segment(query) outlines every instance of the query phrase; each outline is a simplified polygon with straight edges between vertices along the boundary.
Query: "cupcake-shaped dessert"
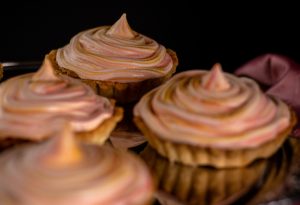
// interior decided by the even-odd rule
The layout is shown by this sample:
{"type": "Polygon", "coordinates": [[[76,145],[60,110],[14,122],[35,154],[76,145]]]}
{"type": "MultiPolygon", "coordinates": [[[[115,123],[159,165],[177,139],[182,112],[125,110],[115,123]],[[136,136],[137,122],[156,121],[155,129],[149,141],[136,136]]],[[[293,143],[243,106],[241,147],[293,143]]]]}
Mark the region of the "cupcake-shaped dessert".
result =
{"type": "Polygon", "coordinates": [[[38,144],[34,144],[18,146],[3,153],[0,158],[0,173],[1,177],[0,186],[0,198],[1,204],[10,205],[65,205],[69,204],[78,205],[101,205],[99,204],[112,205],[120,204],[141,205],[148,204],[152,200],[153,188],[152,180],[149,172],[145,164],[133,154],[117,151],[107,146],[100,146],[78,143],[75,139],[72,133],[67,126],[60,134],[38,144]]]}
{"type": "Polygon", "coordinates": [[[180,73],[176,75],[166,83],[143,96],[134,109],[134,119],[137,125],[145,135],[151,145],[162,155],[172,161],[176,161],[191,165],[209,165],[217,167],[233,167],[244,166],[259,158],[266,158],[272,155],[282,144],[289,134],[296,121],[294,114],[285,103],[278,99],[265,95],[260,89],[256,82],[248,78],[240,78],[228,73],[223,73],[220,65],[216,64],[211,71],[201,70],[193,70],[180,73]]]}
{"type": "Polygon", "coordinates": [[[72,38],[69,44],[50,53],[55,56],[58,67],[57,73],[63,73],[81,80],[92,87],[100,95],[115,99],[121,103],[126,103],[138,100],[144,93],[157,86],[169,78],[175,72],[178,61],[175,52],[162,46],[154,40],[132,30],[129,25],[126,18],[126,14],[123,14],[119,20],[112,26],[103,26],[80,32],[72,38]]]}
{"type": "Polygon", "coordinates": [[[59,76],[55,75],[52,62],[47,55],[42,66],[36,73],[31,73],[18,76],[10,79],[4,82],[0,85],[0,140],[15,139],[38,141],[48,137],[54,132],[61,128],[61,120],[67,120],[71,125],[72,130],[74,130],[76,136],[84,140],[101,144],[109,137],[109,133],[113,130],[117,122],[121,120],[123,112],[121,108],[114,106],[114,102],[104,97],[96,95],[90,87],[80,81],[67,76],[59,76]]]}

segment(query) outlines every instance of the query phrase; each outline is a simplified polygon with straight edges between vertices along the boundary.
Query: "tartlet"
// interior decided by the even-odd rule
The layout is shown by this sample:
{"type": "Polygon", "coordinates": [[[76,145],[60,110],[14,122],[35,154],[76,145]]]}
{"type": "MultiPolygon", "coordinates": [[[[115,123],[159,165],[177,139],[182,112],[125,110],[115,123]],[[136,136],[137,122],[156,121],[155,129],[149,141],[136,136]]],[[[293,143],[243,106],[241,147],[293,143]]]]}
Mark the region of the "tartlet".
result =
{"type": "Polygon", "coordinates": [[[201,70],[185,71],[174,76],[166,83],[144,95],[134,108],[134,121],[154,148],[162,155],[172,161],[176,161],[190,165],[208,165],[220,168],[245,166],[259,158],[267,158],[276,152],[288,136],[296,121],[295,113],[281,100],[268,96],[263,93],[256,82],[248,78],[240,78],[228,73],[223,73],[221,66],[217,63],[211,71],[201,70]]]}
{"type": "Polygon", "coordinates": [[[178,62],[176,53],[170,49],[167,49],[152,39],[136,32],[131,29],[126,18],[126,14],[123,14],[119,20],[113,26],[103,26],[94,28],[80,32],[71,39],[70,43],[63,47],[56,50],[51,51],[50,55],[54,55],[58,66],[56,72],[66,74],[72,77],[80,79],[84,82],[92,87],[100,95],[115,99],[117,102],[124,103],[132,102],[138,100],[143,94],[167,80],[175,72],[178,62]]]}
{"type": "Polygon", "coordinates": [[[77,137],[87,142],[101,144],[108,138],[110,133],[122,118],[123,114],[123,109],[114,105],[114,101],[104,97],[95,94],[93,90],[88,86],[80,81],[67,76],[59,75],[55,75],[52,60],[47,54],[43,63],[39,70],[35,73],[20,75],[5,81],[0,86],[0,139],[4,144],[14,139],[34,141],[39,141],[44,139],[61,128],[61,120],[68,120],[77,137]]]}
{"type": "Polygon", "coordinates": [[[141,159],[127,152],[122,152],[114,149],[107,145],[99,146],[82,143],[76,140],[70,127],[66,126],[63,130],[42,143],[18,146],[3,153],[0,157],[0,172],[1,176],[0,187],[0,201],[5,204],[14,205],[64,205],[68,204],[79,205],[94,205],[99,204],[111,205],[120,204],[141,205],[150,204],[154,190],[151,176],[146,166],[141,159]]]}

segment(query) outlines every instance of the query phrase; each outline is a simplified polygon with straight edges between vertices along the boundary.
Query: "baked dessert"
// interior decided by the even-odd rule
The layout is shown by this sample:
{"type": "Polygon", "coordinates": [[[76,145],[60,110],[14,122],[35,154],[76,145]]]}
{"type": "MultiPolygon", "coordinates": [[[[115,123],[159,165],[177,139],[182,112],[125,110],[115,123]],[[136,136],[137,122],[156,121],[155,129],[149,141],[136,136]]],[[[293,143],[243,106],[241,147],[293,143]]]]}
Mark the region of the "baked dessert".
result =
{"type": "Polygon", "coordinates": [[[134,120],[136,124],[145,135],[151,145],[162,155],[172,161],[176,161],[191,165],[208,165],[221,168],[244,166],[259,158],[267,158],[276,152],[288,136],[296,121],[295,115],[285,103],[278,99],[265,95],[260,89],[256,82],[248,78],[240,78],[228,73],[223,73],[221,66],[217,63],[211,71],[201,70],[186,71],[178,74],[164,84],[144,95],[134,108],[134,120]]]}
{"type": "Polygon", "coordinates": [[[194,167],[185,165],[178,163],[173,163],[161,156],[151,147],[147,146],[141,153],[141,156],[147,164],[150,169],[157,187],[155,194],[155,198],[159,201],[161,205],[183,205],[187,204],[192,205],[205,204],[209,205],[226,204],[258,204],[274,198],[286,178],[287,173],[289,169],[288,159],[284,150],[278,152],[270,158],[258,160],[248,166],[229,169],[217,169],[209,167],[194,167]]]}
{"type": "Polygon", "coordinates": [[[68,120],[77,137],[87,142],[101,144],[108,138],[110,133],[121,119],[123,113],[123,109],[115,106],[113,101],[95,94],[93,90],[88,86],[80,81],[67,76],[59,76],[55,75],[51,57],[46,55],[45,59],[39,70],[35,73],[24,74],[10,79],[4,82],[0,86],[0,140],[4,142],[7,139],[17,139],[24,140],[39,141],[48,137],[54,132],[61,128],[61,120],[68,120]]]}
{"type": "Polygon", "coordinates": [[[115,99],[117,102],[124,103],[132,102],[137,100],[145,93],[168,79],[175,72],[178,61],[175,52],[162,46],[154,40],[132,30],[129,25],[126,18],[126,14],[123,14],[119,20],[112,26],[103,26],[80,32],[71,39],[70,43],[63,47],[53,51],[49,54],[55,56],[58,66],[57,73],[62,73],[81,80],[92,87],[100,95],[115,99]]]}
{"type": "Polygon", "coordinates": [[[115,150],[108,146],[99,146],[80,143],[75,139],[71,127],[66,127],[62,132],[38,144],[30,144],[18,146],[3,153],[0,157],[0,172],[1,176],[0,187],[0,201],[5,204],[10,205],[64,205],[68,204],[79,205],[90,205],[103,204],[107,205],[124,204],[139,205],[150,204],[153,193],[153,183],[149,172],[142,160],[132,154],[115,150]]]}

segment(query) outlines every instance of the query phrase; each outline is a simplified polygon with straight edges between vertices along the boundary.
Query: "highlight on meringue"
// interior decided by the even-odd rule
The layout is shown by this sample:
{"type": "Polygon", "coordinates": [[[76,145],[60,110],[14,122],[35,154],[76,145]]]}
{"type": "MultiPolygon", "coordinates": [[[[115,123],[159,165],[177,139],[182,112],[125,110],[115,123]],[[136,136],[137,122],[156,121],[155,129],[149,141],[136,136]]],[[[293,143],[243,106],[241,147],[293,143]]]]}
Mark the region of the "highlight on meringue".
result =
{"type": "Polygon", "coordinates": [[[164,84],[145,95],[134,108],[134,115],[140,117],[146,125],[156,134],[164,139],[177,142],[207,147],[211,146],[225,148],[236,147],[234,148],[256,147],[264,143],[277,137],[279,133],[283,131],[290,125],[291,114],[287,105],[278,99],[267,96],[260,89],[256,82],[248,78],[240,78],[228,73],[224,73],[220,65],[216,64],[211,71],[201,70],[192,70],[183,72],[177,74],[164,84]]]}
{"type": "Polygon", "coordinates": [[[28,205],[60,205],[71,204],[75,205],[116,204],[130,204],[143,205],[151,199],[153,192],[153,186],[149,171],[146,166],[142,161],[132,154],[119,151],[107,146],[98,146],[79,143],[74,136],[71,126],[65,126],[63,130],[56,135],[38,144],[27,145],[9,150],[0,156],[0,172],[1,176],[0,191],[1,201],[13,205],[21,204],[28,205]]]}
{"type": "Polygon", "coordinates": [[[126,14],[123,14],[119,20],[113,26],[103,26],[80,32],[72,38],[69,44],[64,47],[57,50],[56,60],[59,66],[73,71],[82,79],[101,80],[119,82],[138,82],[146,79],[163,77],[172,70],[174,62],[164,46],[158,43],[154,40],[148,37],[136,32],[131,29],[127,21],[126,14]]]}
{"type": "Polygon", "coordinates": [[[60,119],[65,119],[69,121],[74,131],[79,132],[91,131],[96,128],[105,120],[113,116],[114,106],[107,98],[96,95],[92,89],[78,80],[65,76],[56,76],[53,70],[53,66],[48,56],[46,56],[42,66],[36,73],[31,73],[18,76],[10,79],[4,82],[0,85],[0,137],[15,137],[36,140],[42,139],[61,128],[60,119]]]}

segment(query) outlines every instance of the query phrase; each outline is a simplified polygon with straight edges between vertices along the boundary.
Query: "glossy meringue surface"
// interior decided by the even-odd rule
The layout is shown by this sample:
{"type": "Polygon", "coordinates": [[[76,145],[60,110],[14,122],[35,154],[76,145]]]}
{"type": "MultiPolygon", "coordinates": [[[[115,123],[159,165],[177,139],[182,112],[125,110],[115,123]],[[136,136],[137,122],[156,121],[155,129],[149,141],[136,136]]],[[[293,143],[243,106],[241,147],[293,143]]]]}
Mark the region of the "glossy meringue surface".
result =
{"type": "Polygon", "coordinates": [[[100,125],[104,120],[112,116],[114,108],[109,99],[96,95],[92,89],[79,81],[66,76],[55,76],[51,62],[46,55],[43,65],[36,73],[31,73],[17,76],[6,81],[0,85],[0,137],[16,137],[35,140],[39,140],[49,135],[61,127],[61,122],[56,122],[66,118],[70,123],[73,129],[77,132],[89,131],[94,129],[100,125]]]}
{"type": "Polygon", "coordinates": [[[138,33],[132,30],[129,25],[126,18],[126,14],[123,14],[119,20],[113,26],[103,26],[80,32],[72,38],[69,44],[57,50],[57,54],[56,59],[59,66],[75,72],[79,77],[83,79],[98,80],[120,82],[136,82],[151,78],[156,78],[163,77],[173,69],[173,61],[171,57],[167,52],[165,47],[154,40],[148,37],[138,33]]]}
{"type": "Polygon", "coordinates": [[[201,70],[195,70],[187,71],[177,74],[166,83],[145,95],[134,108],[134,115],[141,118],[148,127],[161,138],[175,142],[195,145],[228,148],[233,148],[256,147],[275,138],[290,125],[291,114],[287,105],[278,99],[272,98],[264,94],[260,89],[257,83],[248,78],[239,78],[231,74],[224,73],[220,65],[216,64],[211,71],[201,70]]]}
{"type": "Polygon", "coordinates": [[[108,146],[99,146],[83,144],[79,144],[75,139],[70,128],[61,133],[39,144],[28,145],[9,150],[0,157],[1,166],[0,173],[1,175],[0,190],[1,201],[13,205],[64,205],[68,204],[79,205],[97,205],[101,204],[112,205],[122,204],[127,205],[140,205],[144,204],[151,199],[153,190],[151,177],[144,163],[134,155],[129,153],[115,150],[108,146]]]}

